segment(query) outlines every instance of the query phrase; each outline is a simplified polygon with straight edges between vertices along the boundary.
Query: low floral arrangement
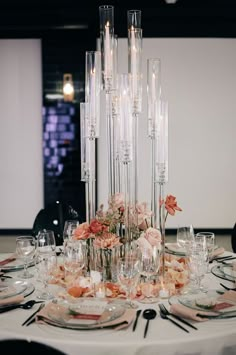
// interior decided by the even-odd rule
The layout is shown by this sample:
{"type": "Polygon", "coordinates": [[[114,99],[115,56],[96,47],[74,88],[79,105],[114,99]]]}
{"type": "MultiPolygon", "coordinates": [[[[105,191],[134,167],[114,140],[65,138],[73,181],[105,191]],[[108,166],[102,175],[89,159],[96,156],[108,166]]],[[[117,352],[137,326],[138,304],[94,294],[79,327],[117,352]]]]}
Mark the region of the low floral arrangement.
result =
{"type": "MultiPolygon", "coordinates": [[[[159,229],[153,228],[151,225],[151,218],[154,214],[148,208],[145,202],[137,204],[135,212],[131,206],[129,209],[129,220],[127,220],[125,208],[124,197],[122,193],[118,193],[112,196],[111,196],[108,202],[108,209],[104,211],[104,207],[102,204],[96,214],[96,218],[91,221],[90,224],[86,222],[79,225],[75,231],[73,238],[76,240],[85,240],[90,238],[94,238],[93,244],[96,248],[109,249],[122,244],[122,226],[129,226],[136,236],[139,245],[142,246],[146,245],[148,247],[159,244],[161,240],[161,235],[159,229]]],[[[165,219],[167,219],[168,214],[174,216],[176,211],[182,211],[178,205],[175,196],[171,195],[167,195],[166,200],[160,201],[161,204],[165,203],[166,214],[165,219]]]]}

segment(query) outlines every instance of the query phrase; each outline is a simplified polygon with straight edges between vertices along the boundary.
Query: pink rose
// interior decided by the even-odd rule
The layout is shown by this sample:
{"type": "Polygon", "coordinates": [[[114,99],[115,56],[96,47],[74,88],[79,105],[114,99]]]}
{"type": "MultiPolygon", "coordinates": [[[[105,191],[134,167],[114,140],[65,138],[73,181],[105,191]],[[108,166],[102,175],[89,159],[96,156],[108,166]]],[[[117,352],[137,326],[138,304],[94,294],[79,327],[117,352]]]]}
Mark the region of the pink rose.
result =
{"type": "Polygon", "coordinates": [[[109,209],[107,210],[111,210],[113,213],[115,210],[119,210],[120,212],[124,212],[124,195],[121,193],[117,193],[113,195],[112,195],[109,200],[109,209]]]}
{"type": "Polygon", "coordinates": [[[138,238],[136,242],[140,249],[142,253],[142,254],[146,254],[151,255],[152,253],[152,247],[150,243],[148,241],[144,236],[142,232],[142,235],[138,238]]]}
{"type": "Polygon", "coordinates": [[[158,246],[161,242],[161,235],[160,231],[154,228],[150,227],[145,231],[145,236],[144,234],[145,239],[149,242],[151,246],[158,246]]]}
{"type": "Polygon", "coordinates": [[[153,214],[147,207],[147,203],[144,202],[136,205],[136,209],[138,216],[138,225],[141,230],[143,230],[147,229],[150,223],[150,219],[153,214]]]}

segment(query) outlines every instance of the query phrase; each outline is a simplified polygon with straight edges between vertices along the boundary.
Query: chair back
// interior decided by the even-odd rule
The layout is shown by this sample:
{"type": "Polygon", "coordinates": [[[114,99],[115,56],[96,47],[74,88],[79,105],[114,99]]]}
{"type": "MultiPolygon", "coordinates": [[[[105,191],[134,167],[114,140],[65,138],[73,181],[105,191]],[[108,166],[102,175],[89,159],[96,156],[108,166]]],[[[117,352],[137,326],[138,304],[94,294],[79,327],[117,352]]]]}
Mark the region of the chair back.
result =
{"type": "Polygon", "coordinates": [[[61,201],[56,201],[56,202],[48,205],[44,208],[39,211],[34,221],[32,231],[32,235],[37,236],[39,230],[45,229],[54,231],[56,241],[56,245],[63,245],[63,233],[64,225],[66,220],[79,220],[81,223],[81,219],[78,212],[74,209],[69,204],[60,202],[61,201]]]}
{"type": "Polygon", "coordinates": [[[232,231],[231,240],[232,249],[235,254],[236,252],[236,222],[235,224],[232,231]]]}

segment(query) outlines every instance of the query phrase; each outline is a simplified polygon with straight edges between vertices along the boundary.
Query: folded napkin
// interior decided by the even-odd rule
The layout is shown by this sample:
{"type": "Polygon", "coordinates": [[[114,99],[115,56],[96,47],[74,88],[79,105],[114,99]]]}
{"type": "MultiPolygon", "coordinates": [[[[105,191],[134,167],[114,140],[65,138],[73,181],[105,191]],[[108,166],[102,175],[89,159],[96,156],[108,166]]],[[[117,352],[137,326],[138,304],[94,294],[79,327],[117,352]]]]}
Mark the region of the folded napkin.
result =
{"type": "MultiPolygon", "coordinates": [[[[105,322],[101,324],[97,324],[89,327],[89,329],[101,329],[106,326],[114,326],[113,330],[114,329],[119,330],[127,327],[131,324],[134,319],[136,315],[136,310],[132,309],[127,309],[122,316],[118,318],[111,321],[105,322]],[[124,324],[120,325],[121,322],[125,322],[124,324]]],[[[55,312],[57,306],[58,312],[61,312],[62,306],[51,302],[46,305],[43,309],[38,312],[36,318],[36,322],[42,324],[49,323],[52,325],[58,326],[58,323],[53,321],[53,320],[48,316],[49,312],[55,312]]]]}
{"type": "Polygon", "coordinates": [[[170,312],[181,317],[193,320],[202,322],[208,320],[207,318],[202,318],[198,316],[197,315],[197,314],[206,315],[217,315],[216,313],[212,312],[207,312],[191,309],[181,304],[172,304],[170,308],[170,312]]]}
{"type": "Polygon", "coordinates": [[[218,256],[219,255],[223,254],[225,251],[226,250],[222,247],[215,249],[211,254],[211,259],[212,259],[218,256]]]}
{"type": "Polygon", "coordinates": [[[1,261],[0,262],[0,266],[3,266],[11,262],[16,260],[15,254],[13,254],[13,255],[1,261]]]}
{"type": "Polygon", "coordinates": [[[236,304],[236,292],[231,290],[230,290],[228,291],[227,291],[222,295],[219,296],[218,300],[221,300],[226,301],[226,300],[236,304]]]}
{"type": "Polygon", "coordinates": [[[0,299],[0,306],[4,305],[17,304],[22,303],[20,302],[24,301],[24,296],[22,295],[18,295],[10,297],[9,297],[2,299],[0,299]]]}

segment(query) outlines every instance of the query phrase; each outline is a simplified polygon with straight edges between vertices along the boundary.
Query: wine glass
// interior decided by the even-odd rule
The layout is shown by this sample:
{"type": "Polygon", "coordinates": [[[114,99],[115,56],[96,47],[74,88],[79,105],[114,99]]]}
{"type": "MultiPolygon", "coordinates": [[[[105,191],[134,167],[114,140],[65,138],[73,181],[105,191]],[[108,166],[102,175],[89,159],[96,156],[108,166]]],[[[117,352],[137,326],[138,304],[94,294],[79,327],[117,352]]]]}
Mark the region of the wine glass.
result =
{"type": "Polygon", "coordinates": [[[79,225],[79,221],[77,220],[66,220],[64,225],[63,236],[64,243],[71,239],[73,235],[74,231],[79,225]]]}
{"type": "Polygon", "coordinates": [[[34,275],[29,272],[28,269],[28,263],[32,260],[35,255],[36,249],[36,241],[34,237],[30,236],[20,236],[16,238],[16,254],[21,258],[23,258],[24,264],[24,269],[23,273],[19,274],[19,277],[25,279],[32,278],[34,275]]]}
{"type": "Polygon", "coordinates": [[[184,226],[178,227],[177,232],[177,243],[180,247],[185,249],[186,251],[192,240],[193,242],[194,234],[194,230],[192,225],[188,225],[190,226],[184,226]]]}
{"type": "Polygon", "coordinates": [[[160,248],[157,246],[152,246],[151,249],[144,249],[142,250],[141,263],[141,275],[144,276],[146,285],[145,290],[145,297],[139,300],[139,302],[144,303],[154,303],[158,301],[158,297],[154,295],[153,294],[152,287],[151,282],[152,284],[152,278],[157,277],[160,265],[160,248]]]}
{"type": "Polygon", "coordinates": [[[51,272],[56,265],[56,243],[54,233],[52,230],[40,230],[37,236],[37,250],[38,266],[37,266],[39,273],[39,278],[42,280],[44,287],[38,295],[37,297],[41,299],[47,300],[55,297],[50,291],[48,287],[48,282],[51,276],[51,272]]]}
{"type": "Polygon", "coordinates": [[[65,244],[64,249],[64,266],[65,270],[74,276],[74,277],[82,270],[86,263],[86,250],[85,246],[82,242],[74,241],[70,241],[70,240],[65,244]]]}
{"type": "Polygon", "coordinates": [[[133,291],[135,291],[136,288],[138,284],[140,272],[140,258],[132,253],[131,254],[127,254],[117,260],[117,277],[118,281],[122,287],[126,292],[126,301],[125,306],[128,308],[139,308],[136,304],[131,301],[131,295],[133,291]]]}

